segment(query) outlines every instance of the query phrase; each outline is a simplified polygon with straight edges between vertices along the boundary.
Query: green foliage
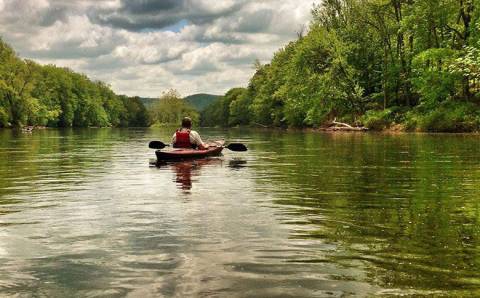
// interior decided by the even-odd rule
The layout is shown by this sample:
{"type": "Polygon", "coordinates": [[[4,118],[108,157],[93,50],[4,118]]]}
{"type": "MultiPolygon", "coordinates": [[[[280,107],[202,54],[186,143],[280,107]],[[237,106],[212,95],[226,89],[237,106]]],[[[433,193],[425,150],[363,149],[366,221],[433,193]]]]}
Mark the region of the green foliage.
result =
{"type": "Polygon", "coordinates": [[[9,117],[9,116],[5,110],[5,108],[1,107],[0,108],[0,127],[5,127],[9,126],[9,121],[8,123],[9,117]]]}
{"type": "Polygon", "coordinates": [[[251,97],[247,89],[241,88],[237,88],[237,91],[234,95],[235,97],[230,103],[229,109],[230,113],[229,121],[229,125],[233,126],[236,125],[245,125],[249,124],[251,120],[250,109],[251,101],[251,97]]]}
{"type": "Polygon", "coordinates": [[[374,0],[325,0],[312,8],[313,21],[308,32],[275,53],[269,64],[255,63],[256,72],[250,80],[247,90],[238,96],[232,96],[232,91],[209,107],[201,122],[217,125],[259,124],[269,126],[317,127],[336,118],[353,123],[362,123],[372,129],[384,129],[393,124],[399,124],[410,129],[419,129],[431,131],[449,131],[474,130],[476,118],[465,106],[477,113],[480,99],[480,1],[434,0],[402,1],[374,0]]]}
{"type": "Polygon", "coordinates": [[[467,132],[478,131],[480,128],[480,113],[479,107],[472,103],[465,103],[449,102],[442,105],[435,109],[430,111],[425,114],[419,115],[417,117],[417,129],[430,132],[467,132]]]}
{"type": "MultiPolygon", "coordinates": [[[[276,52],[270,63],[255,62],[255,72],[246,88],[234,88],[215,100],[202,111],[201,124],[211,126],[259,125],[281,127],[318,127],[336,118],[351,123],[361,123],[373,129],[381,129],[393,124],[402,124],[409,129],[418,129],[430,131],[451,131],[474,130],[480,103],[480,0],[418,0],[414,1],[366,0],[325,0],[312,8],[312,21],[307,34],[300,34],[298,40],[291,42],[276,52]]],[[[11,48],[0,42],[0,125],[19,125],[31,123],[45,123],[51,126],[125,125],[130,122],[121,115],[127,114],[143,123],[149,123],[149,117],[136,115],[143,110],[120,99],[105,84],[92,82],[84,76],[52,66],[41,67],[32,62],[19,60],[11,48]],[[138,111],[131,114],[128,109],[138,111]]],[[[154,121],[176,123],[186,114],[199,115],[174,93],[168,100],[157,102],[151,113],[154,121]]]]}
{"type": "Polygon", "coordinates": [[[182,119],[187,116],[191,118],[194,123],[199,123],[199,114],[193,106],[192,106],[179,95],[177,91],[172,89],[164,93],[154,105],[150,109],[150,113],[153,123],[160,124],[172,124],[179,125],[182,119]]]}
{"type": "Polygon", "coordinates": [[[382,130],[390,126],[392,121],[392,110],[388,109],[384,109],[386,110],[373,110],[367,111],[365,115],[362,117],[360,121],[362,122],[364,126],[372,130],[382,130]]]}
{"type": "Polygon", "coordinates": [[[150,126],[151,120],[147,109],[140,98],[136,97],[130,98],[126,96],[120,96],[120,100],[121,99],[127,111],[120,116],[120,126],[127,127],[145,127],[150,126]]]}
{"type": "Polygon", "coordinates": [[[147,111],[139,101],[131,99],[133,104],[126,97],[118,96],[105,83],[92,81],[84,75],[76,73],[66,68],[61,68],[51,65],[41,66],[32,61],[19,59],[11,48],[0,39],[0,127],[31,125],[36,125],[56,127],[119,126],[147,126],[149,123],[147,111]]]}
{"type": "Polygon", "coordinates": [[[208,106],[201,114],[201,125],[208,127],[217,126],[221,126],[228,122],[228,115],[225,117],[224,113],[226,109],[225,98],[221,97],[215,101],[208,106]]]}
{"type": "Polygon", "coordinates": [[[450,67],[457,53],[455,51],[448,49],[430,49],[420,53],[414,57],[412,62],[413,66],[413,75],[412,77],[413,89],[420,94],[421,102],[423,105],[433,106],[455,95],[456,89],[456,83],[462,78],[456,74],[449,70],[450,67]]]}
{"type": "Polygon", "coordinates": [[[452,74],[462,78],[469,84],[468,88],[472,88],[474,92],[478,95],[479,91],[480,71],[480,40],[476,42],[475,46],[466,46],[461,53],[461,55],[457,55],[457,57],[450,65],[449,70],[452,74]]]}
{"type": "MultiPolygon", "coordinates": [[[[186,101],[198,111],[200,112],[204,111],[207,107],[219,98],[222,96],[200,93],[202,94],[196,94],[185,97],[184,100],[186,101]]],[[[140,98],[142,103],[149,109],[158,102],[158,98],[140,98]]]]}
{"type": "Polygon", "coordinates": [[[201,112],[213,102],[219,98],[220,96],[216,95],[206,94],[201,93],[203,94],[196,94],[185,97],[184,99],[198,111],[201,112]]]}
{"type": "Polygon", "coordinates": [[[251,102],[247,89],[241,88],[233,88],[226,93],[225,96],[220,97],[204,109],[201,114],[201,126],[219,126],[224,127],[228,126],[241,125],[250,123],[250,106],[251,102]]]}

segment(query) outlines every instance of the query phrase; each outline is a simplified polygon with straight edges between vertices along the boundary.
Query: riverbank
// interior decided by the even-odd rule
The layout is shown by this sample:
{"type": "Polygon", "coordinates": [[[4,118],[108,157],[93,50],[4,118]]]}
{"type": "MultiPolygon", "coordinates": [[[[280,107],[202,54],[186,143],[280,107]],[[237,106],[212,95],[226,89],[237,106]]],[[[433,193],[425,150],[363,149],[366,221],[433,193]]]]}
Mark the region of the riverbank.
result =
{"type": "MultiPolygon", "coordinates": [[[[450,101],[433,108],[429,108],[421,106],[410,108],[393,107],[379,110],[375,109],[369,110],[360,115],[352,115],[350,114],[340,117],[323,121],[316,126],[289,126],[301,129],[327,131],[344,131],[411,132],[436,133],[476,133],[480,132],[480,105],[467,102],[454,102],[450,101]]],[[[251,126],[267,128],[279,127],[279,125],[252,122],[251,126]]]]}
{"type": "MultiPolygon", "coordinates": [[[[316,133],[372,133],[395,134],[463,134],[467,135],[472,134],[480,134],[480,130],[472,131],[457,131],[453,132],[443,131],[433,131],[411,130],[406,129],[405,125],[399,124],[395,124],[381,129],[369,129],[365,127],[351,127],[354,129],[343,129],[336,127],[332,128],[327,126],[323,127],[305,127],[301,128],[289,127],[264,127],[252,125],[242,126],[229,127],[223,129],[239,129],[246,128],[258,130],[263,131],[270,131],[268,130],[277,131],[307,132],[316,133]]],[[[200,127],[199,129],[211,128],[213,127],[200,127]]],[[[212,128],[222,128],[217,126],[212,128]]]]}
{"type": "MultiPolygon", "coordinates": [[[[352,124],[334,121],[327,123],[323,126],[319,127],[283,127],[259,125],[255,124],[247,125],[239,125],[231,127],[213,126],[199,126],[197,130],[213,128],[232,129],[240,129],[245,128],[258,130],[293,131],[299,131],[316,133],[320,132],[339,133],[411,133],[434,134],[480,134],[480,129],[466,130],[455,130],[451,131],[433,130],[429,131],[418,128],[411,129],[404,123],[390,123],[380,126],[372,126],[370,127],[352,124]]],[[[147,128],[158,129],[170,128],[173,130],[177,128],[178,124],[169,123],[161,124],[157,123],[148,127],[114,127],[110,126],[106,127],[91,126],[87,127],[70,127],[66,129],[76,129],[122,128],[140,128],[149,129],[147,128]]],[[[26,126],[20,127],[0,127],[0,130],[15,130],[25,132],[32,132],[37,130],[54,129],[65,129],[64,127],[32,126],[26,126]]]]}

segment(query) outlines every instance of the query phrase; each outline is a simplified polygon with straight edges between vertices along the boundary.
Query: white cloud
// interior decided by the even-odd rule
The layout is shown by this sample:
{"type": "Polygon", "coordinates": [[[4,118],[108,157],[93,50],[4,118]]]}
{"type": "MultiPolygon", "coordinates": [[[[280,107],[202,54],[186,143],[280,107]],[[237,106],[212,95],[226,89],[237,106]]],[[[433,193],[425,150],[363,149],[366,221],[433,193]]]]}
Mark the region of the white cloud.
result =
{"type": "Polygon", "coordinates": [[[0,35],[15,48],[20,55],[44,63],[52,63],[82,72],[95,79],[100,79],[111,85],[116,92],[142,96],[157,96],[169,88],[175,88],[185,95],[200,92],[221,94],[233,87],[245,86],[254,71],[252,66],[255,60],[268,61],[275,51],[296,37],[296,31],[309,22],[313,0],[223,0],[219,1],[201,0],[167,0],[160,2],[152,0],[79,0],[75,1],[57,0],[0,0],[0,35]]]}

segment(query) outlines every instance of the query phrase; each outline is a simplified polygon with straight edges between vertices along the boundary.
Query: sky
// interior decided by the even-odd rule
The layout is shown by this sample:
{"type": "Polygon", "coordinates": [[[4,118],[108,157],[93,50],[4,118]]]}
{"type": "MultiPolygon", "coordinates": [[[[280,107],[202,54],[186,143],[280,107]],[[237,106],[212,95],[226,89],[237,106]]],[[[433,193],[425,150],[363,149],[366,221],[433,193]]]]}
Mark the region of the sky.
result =
{"type": "Polygon", "coordinates": [[[197,93],[223,94],[232,87],[245,87],[254,72],[253,65],[256,59],[266,64],[273,56],[274,52],[295,38],[303,26],[307,26],[311,18],[310,13],[314,0],[0,0],[0,36],[15,49],[22,58],[32,59],[42,64],[54,64],[87,74],[90,78],[107,82],[116,93],[132,96],[159,97],[164,91],[174,88],[184,96],[197,93]]]}

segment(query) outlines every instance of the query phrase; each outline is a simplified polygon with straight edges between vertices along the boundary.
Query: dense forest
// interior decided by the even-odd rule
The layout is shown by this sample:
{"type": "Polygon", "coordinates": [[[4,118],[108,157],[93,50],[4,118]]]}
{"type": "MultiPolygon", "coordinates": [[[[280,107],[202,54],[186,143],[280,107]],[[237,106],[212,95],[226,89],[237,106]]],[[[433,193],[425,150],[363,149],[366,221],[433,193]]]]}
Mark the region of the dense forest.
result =
{"type": "MultiPolygon", "coordinates": [[[[199,112],[203,111],[203,110],[213,102],[217,100],[220,96],[211,94],[199,93],[200,94],[195,94],[187,96],[183,98],[182,105],[189,105],[199,112]]],[[[145,107],[152,112],[154,112],[153,109],[159,107],[159,100],[164,99],[165,95],[173,95],[177,100],[181,99],[179,93],[174,88],[163,93],[163,95],[158,98],[140,98],[145,107]]],[[[166,96],[167,98],[170,96],[166,96]]]]}
{"type": "Polygon", "coordinates": [[[186,101],[196,109],[196,110],[201,111],[205,110],[211,103],[217,100],[220,96],[216,95],[201,93],[197,94],[195,94],[187,96],[183,99],[186,101]]]}
{"type": "Polygon", "coordinates": [[[18,57],[11,47],[0,39],[0,127],[11,127],[28,125],[37,126],[62,127],[84,127],[95,126],[99,127],[114,126],[149,126],[149,114],[139,98],[132,98],[117,95],[103,82],[93,81],[81,74],[76,73],[66,68],[60,68],[52,65],[42,66],[30,60],[23,60],[18,57]]]}
{"type": "Polygon", "coordinates": [[[390,129],[452,132],[461,131],[478,131],[480,127],[480,0],[326,0],[312,9],[313,20],[306,32],[298,32],[298,39],[276,52],[270,64],[255,63],[256,71],[246,88],[234,88],[207,108],[202,114],[202,124],[229,126],[254,124],[277,127],[322,127],[335,119],[355,125],[364,125],[372,129],[390,129]]]}
{"type": "Polygon", "coordinates": [[[153,125],[179,125],[184,117],[189,116],[195,124],[198,124],[199,122],[200,115],[196,107],[195,107],[188,101],[184,98],[182,98],[177,90],[171,89],[163,93],[161,97],[150,105],[148,109],[150,114],[149,116],[153,125]]]}

